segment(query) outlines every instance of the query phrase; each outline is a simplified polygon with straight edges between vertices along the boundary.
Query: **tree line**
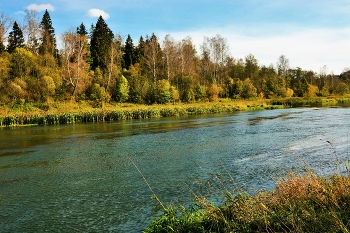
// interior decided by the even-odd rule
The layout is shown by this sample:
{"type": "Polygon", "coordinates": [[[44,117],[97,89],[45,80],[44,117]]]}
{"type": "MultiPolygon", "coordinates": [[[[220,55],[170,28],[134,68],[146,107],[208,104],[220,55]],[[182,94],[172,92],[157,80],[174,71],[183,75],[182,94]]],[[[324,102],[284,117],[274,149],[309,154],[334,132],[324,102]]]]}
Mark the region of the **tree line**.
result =
{"type": "Polygon", "coordinates": [[[148,104],[176,102],[213,101],[219,98],[246,99],[250,98],[303,97],[349,94],[350,76],[349,72],[344,72],[340,75],[327,74],[327,67],[322,67],[319,74],[299,68],[291,68],[288,60],[283,54],[279,57],[275,66],[259,65],[258,61],[251,53],[243,59],[234,59],[229,53],[229,46],[227,40],[219,35],[211,38],[205,37],[198,52],[190,37],[177,41],[168,34],[161,40],[154,34],[140,37],[136,46],[129,34],[125,39],[120,35],[115,35],[101,15],[88,31],[83,23],[76,28],[68,30],[58,37],[62,45],[58,50],[54,28],[48,10],[40,19],[37,12],[26,10],[24,25],[20,25],[1,12],[0,17],[0,103],[5,104],[70,100],[91,100],[98,104],[111,101],[148,104]]]}

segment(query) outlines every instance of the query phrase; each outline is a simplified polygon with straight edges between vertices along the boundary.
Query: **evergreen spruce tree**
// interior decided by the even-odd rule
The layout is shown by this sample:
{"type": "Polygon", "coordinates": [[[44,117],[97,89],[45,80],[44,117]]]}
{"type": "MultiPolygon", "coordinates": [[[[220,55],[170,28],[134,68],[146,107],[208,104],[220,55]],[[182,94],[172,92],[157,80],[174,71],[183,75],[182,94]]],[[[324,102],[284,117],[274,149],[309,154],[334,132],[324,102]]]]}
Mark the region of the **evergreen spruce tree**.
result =
{"type": "Polygon", "coordinates": [[[91,68],[94,70],[98,67],[99,67],[103,70],[107,69],[107,65],[109,60],[111,48],[114,36],[113,32],[109,28],[102,17],[103,16],[100,16],[95,26],[92,27],[91,39],[90,44],[90,48],[92,60],[91,68]]]}
{"type": "Polygon", "coordinates": [[[39,53],[43,55],[47,53],[51,54],[55,57],[57,57],[58,51],[57,53],[55,34],[51,19],[49,14],[47,10],[46,10],[43,16],[42,20],[40,24],[41,32],[41,37],[40,39],[41,43],[39,47],[39,53]]]}
{"type": "Polygon", "coordinates": [[[77,26],[77,34],[81,36],[87,36],[88,34],[88,33],[84,24],[82,22],[81,24],[78,28],[77,26]]]}
{"type": "Polygon", "coordinates": [[[135,51],[136,53],[133,43],[133,41],[130,35],[129,34],[126,40],[125,45],[125,46],[123,50],[124,54],[123,55],[124,64],[123,62],[123,68],[129,69],[130,65],[131,65],[135,64],[136,60],[136,56],[135,51]]]}
{"type": "Polygon", "coordinates": [[[24,38],[23,33],[16,21],[15,21],[13,25],[13,29],[12,30],[9,34],[8,40],[8,44],[7,51],[10,53],[14,52],[16,48],[19,48],[24,47],[24,38]]]}
{"type": "Polygon", "coordinates": [[[143,65],[144,51],[145,42],[142,36],[140,36],[139,42],[135,49],[134,50],[134,64],[138,63],[142,66],[143,65]]]}

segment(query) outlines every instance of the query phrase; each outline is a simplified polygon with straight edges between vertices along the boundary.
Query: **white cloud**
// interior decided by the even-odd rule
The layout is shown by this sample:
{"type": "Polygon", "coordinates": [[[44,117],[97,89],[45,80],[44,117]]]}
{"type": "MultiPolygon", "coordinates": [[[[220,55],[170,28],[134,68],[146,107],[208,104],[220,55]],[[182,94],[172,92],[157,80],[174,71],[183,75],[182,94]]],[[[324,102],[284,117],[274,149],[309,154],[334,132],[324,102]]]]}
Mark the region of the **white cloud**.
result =
{"type": "Polygon", "coordinates": [[[39,4],[41,5],[35,4],[31,4],[27,6],[27,9],[30,10],[34,10],[38,11],[38,12],[47,10],[49,11],[53,11],[56,9],[50,4],[39,4]]]}
{"type": "Polygon", "coordinates": [[[88,16],[92,18],[102,16],[104,20],[105,19],[109,19],[110,17],[110,15],[104,11],[99,9],[93,8],[94,9],[90,9],[87,13],[88,16]]]}
{"type": "MultiPolygon", "coordinates": [[[[238,27],[216,28],[202,30],[181,32],[173,32],[169,34],[177,40],[182,40],[187,36],[191,36],[193,42],[197,47],[199,53],[199,47],[203,42],[204,36],[209,37],[213,37],[219,34],[226,39],[230,47],[230,54],[237,59],[241,58],[244,59],[249,53],[253,54],[260,64],[268,66],[271,64],[275,65],[280,55],[285,55],[289,60],[292,68],[300,67],[305,70],[312,70],[319,73],[320,68],[326,65],[329,71],[339,75],[344,68],[350,66],[349,56],[350,52],[350,28],[344,28],[340,29],[332,28],[314,28],[288,27],[287,25],[271,26],[265,26],[259,25],[260,28],[256,28],[256,33],[250,33],[255,29],[250,27],[249,31],[238,27]]],[[[158,33],[161,40],[167,33],[158,33]]]]}
{"type": "Polygon", "coordinates": [[[25,12],[23,11],[18,11],[14,13],[17,15],[25,15],[25,12]]]}

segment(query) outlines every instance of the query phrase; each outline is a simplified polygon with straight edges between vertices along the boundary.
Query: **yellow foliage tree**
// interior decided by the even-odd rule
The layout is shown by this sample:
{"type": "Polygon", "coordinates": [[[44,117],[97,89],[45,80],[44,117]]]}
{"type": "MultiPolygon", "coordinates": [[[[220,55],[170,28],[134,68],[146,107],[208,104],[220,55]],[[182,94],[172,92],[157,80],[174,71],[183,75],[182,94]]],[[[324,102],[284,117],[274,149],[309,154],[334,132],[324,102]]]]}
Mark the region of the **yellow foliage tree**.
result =
{"type": "Polygon", "coordinates": [[[208,90],[208,95],[209,101],[216,101],[218,99],[219,91],[219,86],[218,88],[217,84],[212,84],[208,90]]]}
{"type": "Polygon", "coordinates": [[[318,87],[314,85],[308,84],[308,90],[306,94],[306,97],[315,97],[318,92],[318,87]]]}

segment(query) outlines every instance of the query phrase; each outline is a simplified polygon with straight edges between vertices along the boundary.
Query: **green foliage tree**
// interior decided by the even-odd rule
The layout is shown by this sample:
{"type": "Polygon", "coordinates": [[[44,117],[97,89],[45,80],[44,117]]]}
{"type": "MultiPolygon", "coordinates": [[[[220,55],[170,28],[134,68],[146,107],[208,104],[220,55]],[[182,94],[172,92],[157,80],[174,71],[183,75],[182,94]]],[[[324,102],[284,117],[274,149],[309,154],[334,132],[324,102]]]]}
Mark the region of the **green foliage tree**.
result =
{"type": "Polygon", "coordinates": [[[204,100],[206,96],[206,92],[205,87],[198,84],[197,84],[194,89],[194,97],[196,101],[202,101],[204,100]]]}
{"type": "Polygon", "coordinates": [[[242,98],[247,99],[257,97],[257,88],[255,88],[253,84],[249,78],[247,78],[243,83],[243,89],[241,95],[242,98]]]}
{"type": "Polygon", "coordinates": [[[189,102],[193,100],[195,96],[194,91],[193,93],[194,80],[192,76],[183,76],[179,78],[179,87],[181,91],[180,92],[180,98],[182,102],[189,102]]]}
{"type": "Polygon", "coordinates": [[[245,73],[245,78],[249,78],[252,83],[257,89],[258,92],[261,92],[261,79],[259,79],[258,72],[259,74],[259,69],[258,60],[251,54],[249,54],[245,59],[245,69],[244,67],[245,73]]]}
{"type": "Polygon", "coordinates": [[[170,84],[168,80],[163,79],[157,81],[155,89],[155,101],[162,104],[169,103],[172,99],[171,85],[170,84]]]}
{"type": "Polygon", "coordinates": [[[239,59],[239,60],[233,63],[230,70],[229,75],[231,78],[236,79],[244,80],[246,78],[245,69],[244,63],[242,59],[239,59]]]}
{"type": "Polygon", "coordinates": [[[99,103],[106,101],[107,97],[107,94],[104,87],[101,87],[98,83],[94,83],[90,88],[89,93],[90,91],[90,98],[91,100],[95,100],[98,104],[99,103]]]}
{"type": "Polygon", "coordinates": [[[115,95],[116,101],[117,101],[121,103],[126,101],[128,99],[129,95],[129,87],[127,79],[122,75],[117,79],[116,86],[116,97],[115,95]]]}
{"type": "Polygon", "coordinates": [[[92,61],[91,67],[94,71],[98,66],[103,71],[104,71],[108,68],[108,64],[110,60],[110,56],[111,48],[113,41],[114,35],[112,31],[108,26],[104,20],[102,16],[100,16],[97,21],[96,25],[92,28],[92,31],[90,43],[90,49],[92,61]]]}
{"type": "Polygon", "coordinates": [[[243,91],[243,82],[242,80],[238,78],[233,78],[235,79],[229,80],[228,86],[229,90],[229,97],[234,99],[238,99],[242,97],[241,96],[243,91]]]}
{"type": "Polygon", "coordinates": [[[299,67],[295,68],[297,69],[290,69],[288,75],[290,76],[289,79],[291,80],[290,84],[291,88],[294,92],[294,95],[297,97],[304,97],[307,92],[308,92],[308,85],[307,81],[305,77],[306,71],[304,71],[299,67]]]}
{"type": "Polygon", "coordinates": [[[142,103],[142,90],[145,85],[147,85],[148,84],[144,82],[142,75],[141,77],[141,70],[140,65],[137,63],[133,65],[130,65],[129,70],[124,69],[123,72],[124,76],[127,78],[129,85],[129,101],[135,103],[142,103]]]}
{"type": "Polygon", "coordinates": [[[12,31],[9,33],[7,51],[10,53],[14,52],[16,48],[23,48],[24,46],[24,38],[23,33],[16,21],[15,21],[13,25],[12,31]]]}
{"type": "Polygon", "coordinates": [[[340,95],[348,94],[349,92],[349,88],[344,82],[340,82],[335,88],[336,89],[336,93],[340,95]]]}
{"type": "Polygon", "coordinates": [[[35,65],[35,56],[29,51],[23,48],[16,48],[11,57],[11,63],[10,67],[11,67],[10,73],[10,77],[14,79],[14,78],[18,78],[22,80],[24,80],[33,74],[32,73],[32,72],[35,65]]]}

